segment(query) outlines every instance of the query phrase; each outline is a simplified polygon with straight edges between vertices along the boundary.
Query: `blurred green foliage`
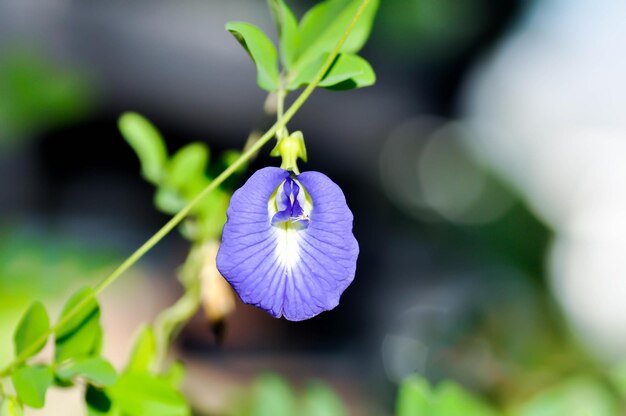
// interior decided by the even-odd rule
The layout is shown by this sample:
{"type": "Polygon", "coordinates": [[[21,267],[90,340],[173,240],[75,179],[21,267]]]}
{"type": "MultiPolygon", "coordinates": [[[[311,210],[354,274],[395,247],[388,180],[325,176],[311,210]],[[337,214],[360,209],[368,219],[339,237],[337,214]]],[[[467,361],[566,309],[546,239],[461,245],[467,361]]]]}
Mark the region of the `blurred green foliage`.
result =
{"type": "Polygon", "coordinates": [[[63,68],[41,54],[36,53],[33,49],[17,48],[3,53],[0,59],[0,146],[19,143],[23,139],[27,138],[43,130],[76,121],[88,114],[94,105],[94,90],[93,83],[86,74],[70,69],[63,68]]]}
{"type": "Polygon", "coordinates": [[[3,294],[3,301],[0,305],[0,310],[15,307],[23,308],[31,298],[48,298],[63,294],[66,288],[76,281],[90,281],[95,273],[113,264],[121,256],[117,250],[104,246],[95,247],[54,232],[32,230],[18,225],[9,227],[0,225],[0,290],[3,294]]]}
{"type": "Polygon", "coordinates": [[[67,288],[75,286],[77,282],[90,282],[102,270],[112,265],[119,257],[119,253],[107,247],[93,247],[88,244],[80,243],[59,234],[40,231],[30,231],[16,227],[0,226],[0,292],[2,296],[0,309],[0,366],[7,364],[13,355],[9,348],[12,344],[21,351],[26,348],[27,340],[34,340],[34,334],[39,334],[46,325],[41,306],[32,305],[29,313],[20,322],[20,317],[32,299],[54,300],[63,295],[67,288]],[[17,321],[19,328],[13,342],[10,342],[17,321]]]}
{"type": "MultiPolygon", "coordinates": [[[[501,273],[495,273],[489,280],[481,281],[479,299],[474,306],[466,306],[457,311],[448,310],[445,317],[430,314],[424,318],[436,329],[424,333],[416,332],[416,338],[427,343],[428,353],[427,363],[419,375],[410,376],[399,387],[396,405],[396,416],[447,415],[558,416],[568,415],[616,416],[626,413],[626,364],[597,361],[570,332],[563,318],[544,290],[524,277],[499,279],[501,273]]],[[[417,319],[414,325],[420,325],[417,319]]]]}
{"type": "Polygon", "coordinates": [[[411,376],[400,386],[396,407],[396,416],[495,416],[499,415],[516,416],[615,416],[623,414],[625,407],[624,397],[615,394],[615,387],[600,378],[589,375],[574,375],[517,403],[505,403],[500,408],[490,405],[477,395],[469,392],[454,382],[445,381],[433,388],[423,377],[411,376]]]}
{"type": "Polygon", "coordinates": [[[155,367],[157,358],[157,349],[156,340],[152,328],[146,326],[140,329],[134,342],[134,346],[127,363],[116,382],[103,388],[93,384],[86,390],[85,398],[89,415],[172,415],[189,415],[191,411],[189,405],[180,391],[184,370],[181,364],[176,362],[170,365],[165,370],[155,367]]]}
{"type": "Polygon", "coordinates": [[[468,415],[479,416],[496,416],[497,412],[481,399],[469,393],[457,384],[451,381],[444,381],[432,389],[426,380],[416,375],[407,379],[400,387],[398,394],[396,416],[464,416],[468,415]]]}
{"type": "Polygon", "coordinates": [[[404,58],[430,62],[444,61],[453,58],[466,51],[469,44],[474,41],[485,31],[489,15],[494,9],[484,0],[385,0],[381,6],[379,16],[378,36],[374,37],[385,44],[382,47],[404,58]]]}
{"type": "Polygon", "coordinates": [[[153,332],[147,328],[141,331],[126,368],[118,375],[112,365],[100,354],[103,342],[99,305],[92,288],[81,288],[66,303],[55,326],[55,352],[52,362],[33,365],[28,363],[50,336],[48,314],[40,303],[36,302],[26,311],[14,333],[16,362],[10,374],[16,396],[4,393],[2,416],[20,414],[23,405],[33,408],[44,408],[47,390],[51,387],[63,388],[83,386],[88,415],[125,415],[130,416],[153,415],[190,415],[190,407],[179,390],[183,375],[182,365],[175,363],[161,373],[152,368],[156,355],[153,332]]]}
{"type": "Polygon", "coordinates": [[[554,415],[583,416],[611,416],[623,414],[624,404],[615,394],[611,386],[599,378],[588,375],[573,376],[535,395],[512,412],[513,416],[550,416],[554,415]]]}
{"type": "MultiPolygon", "coordinates": [[[[188,144],[170,156],[165,143],[157,128],[144,117],[136,113],[128,112],[119,119],[119,129],[126,140],[137,154],[141,165],[142,176],[156,187],[154,202],[159,211],[172,215],[177,213],[204,189],[214,177],[210,174],[210,150],[206,144],[200,142],[188,144]]],[[[220,187],[209,194],[193,208],[190,217],[186,219],[181,230],[190,241],[199,242],[211,239],[219,239],[223,225],[226,220],[226,212],[230,196],[230,191],[220,187]]],[[[241,153],[231,149],[225,156],[230,158],[241,153]]]]}
{"type": "Polygon", "coordinates": [[[232,401],[228,412],[228,416],[346,416],[348,413],[340,397],[328,386],[320,382],[312,382],[299,394],[290,386],[286,380],[274,374],[266,374],[258,377],[249,389],[243,391],[232,401]]]}

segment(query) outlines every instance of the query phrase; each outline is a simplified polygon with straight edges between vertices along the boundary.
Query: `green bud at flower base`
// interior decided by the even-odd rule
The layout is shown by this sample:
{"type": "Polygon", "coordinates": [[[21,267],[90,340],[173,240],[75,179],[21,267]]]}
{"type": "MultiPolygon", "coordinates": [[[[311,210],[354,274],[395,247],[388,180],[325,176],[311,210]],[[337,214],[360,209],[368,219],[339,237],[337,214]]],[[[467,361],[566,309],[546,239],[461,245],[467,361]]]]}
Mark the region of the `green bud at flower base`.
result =
{"type": "Polygon", "coordinates": [[[278,142],[269,155],[277,157],[280,156],[282,159],[281,168],[296,173],[294,174],[299,174],[300,172],[297,166],[297,159],[299,158],[306,162],[307,160],[307,154],[303,135],[301,131],[296,131],[285,137],[280,138],[278,142]]]}
{"type": "Polygon", "coordinates": [[[0,409],[0,416],[24,416],[24,411],[21,404],[18,402],[17,398],[13,397],[5,397],[2,402],[0,409]]]}

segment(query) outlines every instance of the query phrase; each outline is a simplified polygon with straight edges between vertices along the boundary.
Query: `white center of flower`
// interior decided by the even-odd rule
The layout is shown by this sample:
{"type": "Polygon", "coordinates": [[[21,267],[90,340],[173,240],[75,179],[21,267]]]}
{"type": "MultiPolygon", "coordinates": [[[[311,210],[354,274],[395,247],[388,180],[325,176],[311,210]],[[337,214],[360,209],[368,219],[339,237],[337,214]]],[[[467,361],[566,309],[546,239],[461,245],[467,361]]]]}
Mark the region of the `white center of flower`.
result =
{"type": "Polygon", "coordinates": [[[300,258],[300,240],[303,236],[299,234],[307,228],[310,220],[309,215],[313,207],[311,201],[302,185],[295,178],[286,180],[295,184],[293,188],[288,188],[285,181],[279,185],[268,202],[268,214],[273,226],[273,231],[277,242],[275,252],[279,263],[284,267],[290,269],[296,265],[300,258]],[[285,193],[287,188],[291,193],[285,193]]]}
{"type": "Polygon", "coordinates": [[[300,260],[300,246],[299,241],[301,237],[298,230],[286,224],[282,227],[273,227],[277,243],[275,253],[281,265],[291,269],[300,260]]]}

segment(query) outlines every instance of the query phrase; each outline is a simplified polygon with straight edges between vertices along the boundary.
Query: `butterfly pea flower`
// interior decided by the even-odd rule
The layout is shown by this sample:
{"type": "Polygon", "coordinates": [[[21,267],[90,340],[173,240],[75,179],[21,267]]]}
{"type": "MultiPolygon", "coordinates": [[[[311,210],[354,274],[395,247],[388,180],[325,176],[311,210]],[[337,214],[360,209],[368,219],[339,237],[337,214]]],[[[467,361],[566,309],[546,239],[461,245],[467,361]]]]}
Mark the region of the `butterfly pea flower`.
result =
{"type": "Polygon", "coordinates": [[[296,321],[307,319],[338,305],[340,296],[354,278],[359,247],[352,233],[353,216],[339,187],[322,173],[310,171],[295,175],[289,171],[274,167],[266,167],[254,173],[244,185],[233,194],[227,213],[228,218],[223,230],[222,241],[217,256],[217,266],[220,272],[233,287],[243,302],[257,306],[277,318],[282,316],[289,320],[296,321]]]}

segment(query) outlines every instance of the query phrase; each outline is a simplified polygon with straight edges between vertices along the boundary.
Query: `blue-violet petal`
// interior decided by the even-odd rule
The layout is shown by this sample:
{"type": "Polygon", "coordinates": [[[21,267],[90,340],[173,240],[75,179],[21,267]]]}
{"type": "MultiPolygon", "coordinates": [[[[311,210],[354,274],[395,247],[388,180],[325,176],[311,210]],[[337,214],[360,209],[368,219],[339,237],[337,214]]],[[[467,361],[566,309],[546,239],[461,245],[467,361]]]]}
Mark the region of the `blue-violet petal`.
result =
{"type": "Polygon", "coordinates": [[[228,219],[224,227],[221,244],[217,258],[217,266],[221,273],[229,282],[244,302],[260,307],[275,317],[283,316],[289,320],[297,321],[307,319],[337,306],[340,296],[354,278],[359,249],[358,244],[352,233],[353,216],[347,205],[342,190],[326,176],[318,172],[305,172],[291,179],[289,172],[279,168],[267,167],[254,173],[246,183],[233,194],[227,213],[228,219]]]}

